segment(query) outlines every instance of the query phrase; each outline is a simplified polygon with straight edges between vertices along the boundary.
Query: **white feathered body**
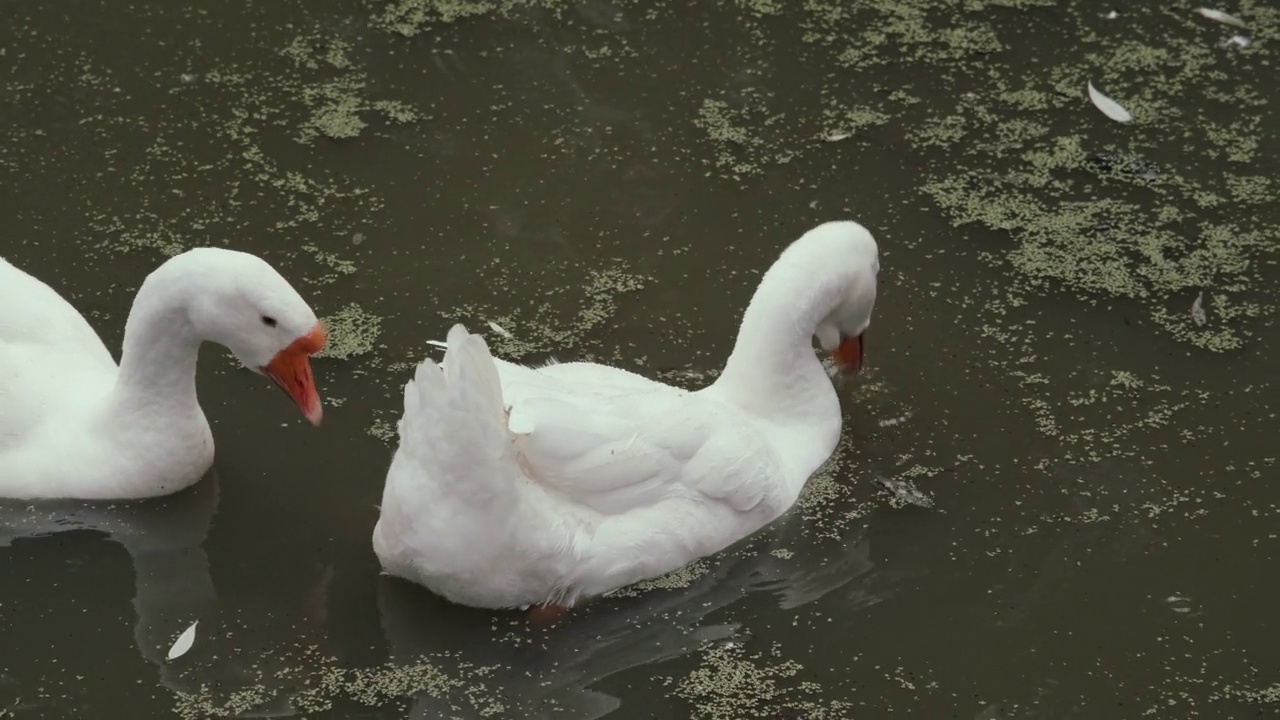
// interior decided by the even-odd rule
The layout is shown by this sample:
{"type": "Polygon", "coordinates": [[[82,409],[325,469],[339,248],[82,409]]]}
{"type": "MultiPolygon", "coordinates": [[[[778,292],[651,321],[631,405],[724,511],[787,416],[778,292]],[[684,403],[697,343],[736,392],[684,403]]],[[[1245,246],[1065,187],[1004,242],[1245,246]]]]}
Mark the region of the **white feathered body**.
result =
{"type": "Polygon", "coordinates": [[[117,369],[116,363],[94,330],[70,304],[48,285],[0,258],[0,451],[13,446],[39,429],[49,415],[83,400],[104,395],[111,390],[117,369]]]}
{"type": "Polygon", "coordinates": [[[406,387],[398,447],[388,473],[373,545],[385,571],[419,583],[458,603],[492,609],[548,604],[566,605],[674,570],[749,536],[791,508],[809,478],[834,452],[841,430],[841,403],[811,344],[814,336],[834,350],[845,337],[861,337],[869,323],[875,296],[878,250],[873,237],[861,225],[847,221],[822,224],[790,245],[766,273],[744,315],[734,349],[716,383],[695,392],[674,388],[613,367],[584,362],[531,368],[494,360],[483,339],[457,324],[449,331],[444,362],[423,361],[406,387]]]}
{"type": "Polygon", "coordinates": [[[492,359],[483,339],[457,326],[450,332],[444,367],[425,360],[405,390],[405,412],[399,427],[400,443],[389,471],[373,545],[386,571],[419,583],[458,603],[500,609],[546,603],[567,604],[670,571],[736,542],[778,517],[794,503],[810,471],[788,468],[774,447],[789,435],[817,431],[801,444],[833,445],[839,430],[838,413],[833,428],[782,428],[755,421],[707,391],[687,392],[614,368],[585,362],[531,368],[492,359]]]}
{"type": "Polygon", "coordinates": [[[154,494],[150,487],[137,488],[138,478],[152,473],[173,479],[160,489],[171,493],[199,479],[213,462],[213,444],[209,427],[198,407],[177,406],[179,414],[163,417],[144,415],[121,416],[108,413],[105,401],[115,386],[119,369],[109,350],[81,314],[49,285],[0,258],[0,497],[37,497],[126,498],[154,494]],[[154,443],[131,447],[124,442],[133,434],[144,434],[149,428],[188,450],[178,454],[167,444],[154,443]]]}

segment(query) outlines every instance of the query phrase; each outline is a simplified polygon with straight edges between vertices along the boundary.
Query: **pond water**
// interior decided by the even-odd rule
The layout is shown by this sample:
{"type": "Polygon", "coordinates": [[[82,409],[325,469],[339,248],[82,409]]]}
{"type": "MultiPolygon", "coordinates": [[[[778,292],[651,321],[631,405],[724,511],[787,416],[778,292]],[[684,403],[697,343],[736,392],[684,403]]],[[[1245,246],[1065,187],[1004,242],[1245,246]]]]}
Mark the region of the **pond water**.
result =
{"type": "Polygon", "coordinates": [[[273,263],[331,324],[331,348],[314,365],[327,409],[324,426],[311,429],[279,394],[216,347],[205,347],[198,383],[219,451],[211,477],[173,498],[127,506],[5,503],[0,521],[0,718],[132,717],[535,718],[1246,718],[1280,711],[1280,633],[1274,608],[1280,529],[1275,373],[1280,119],[1280,12],[1273,2],[1230,0],[1243,29],[1174,4],[1033,0],[656,0],[293,0],[207,4],[8,1],[0,12],[0,254],[62,291],[117,350],[133,292],[165,255],[203,244],[253,251],[273,263]],[[591,604],[551,631],[528,628],[521,617],[453,606],[412,585],[380,576],[369,542],[407,379],[453,322],[502,324],[514,338],[492,342],[497,355],[519,361],[595,359],[691,388],[715,378],[757,280],[783,246],[813,225],[838,217],[862,221],[881,241],[883,273],[864,376],[843,386],[844,442],[789,515],[727,552],[591,604]],[[1133,116],[1119,123],[1089,101],[1089,82],[1133,116]],[[193,649],[166,663],[169,645],[198,619],[193,649]],[[932,508],[905,502],[880,480],[927,495],[932,508]]]}

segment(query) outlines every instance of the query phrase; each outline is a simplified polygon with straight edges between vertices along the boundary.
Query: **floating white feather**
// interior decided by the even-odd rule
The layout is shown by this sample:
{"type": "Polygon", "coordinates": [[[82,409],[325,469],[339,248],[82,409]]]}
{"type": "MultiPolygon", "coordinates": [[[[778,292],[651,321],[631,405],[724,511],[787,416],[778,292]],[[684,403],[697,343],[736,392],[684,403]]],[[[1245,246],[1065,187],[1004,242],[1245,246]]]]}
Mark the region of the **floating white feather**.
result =
{"type": "Polygon", "coordinates": [[[495,332],[504,337],[509,339],[513,337],[511,333],[496,323],[492,321],[488,321],[488,326],[495,332]]]}
{"type": "Polygon", "coordinates": [[[1221,11],[1214,9],[1202,7],[1198,7],[1194,11],[1207,18],[1227,25],[1241,28],[1245,28],[1246,24],[1240,19],[1221,11]]]}
{"type": "Polygon", "coordinates": [[[1196,296],[1191,309],[1191,317],[1196,326],[1203,326],[1207,321],[1207,315],[1203,305],[1203,291],[1196,296]]]}
{"type": "Polygon", "coordinates": [[[171,661],[182,656],[188,652],[193,645],[195,639],[196,629],[199,621],[197,620],[190,625],[187,629],[182,632],[173,644],[167,654],[166,660],[171,661]]]}
{"type": "Polygon", "coordinates": [[[1125,108],[1115,101],[1100,92],[1094,87],[1090,81],[1087,85],[1088,94],[1090,99],[1095,106],[1109,118],[1119,122],[1129,122],[1132,118],[1131,114],[1125,108]]]}

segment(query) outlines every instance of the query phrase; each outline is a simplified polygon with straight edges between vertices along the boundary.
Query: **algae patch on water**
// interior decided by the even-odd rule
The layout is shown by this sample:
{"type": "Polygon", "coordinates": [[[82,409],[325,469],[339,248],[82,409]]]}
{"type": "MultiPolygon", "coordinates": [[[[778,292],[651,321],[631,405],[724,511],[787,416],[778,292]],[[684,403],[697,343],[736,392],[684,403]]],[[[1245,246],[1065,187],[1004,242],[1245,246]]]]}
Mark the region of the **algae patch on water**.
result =
{"type": "MultiPolygon", "coordinates": [[[[1144,125],[1141,132],[1129,127],[1106,133],[1124,137],[1103,139],[1101,128],[1074,104],[1069,113],[1059,101],[1023,106],[1040,125],[1037,131],[1008,138],[1006,142],[943,142],[954,168],[935,171],[922,188],[956,226],[973,223],[1010,234],[1016,244],[1006,257],[1022,292],[1033,296],[1055,288],[1143,302],[1153,320],[1169,333],[1210,351],[1239,349],[1249,337],[1255,319],[1274,310],[1274,303],[1260,301],[1265,256],[1275,250],[1278,237],[1275,212],[1229,208],[1227,197],[1253,204],[1268,186],[1256,173],[1237,175],[1236,163],[1249,162],[1260,138],[1260,120],[1275,111],[1218,97],[1209,104],[1231,102],[1236,121],[1221,131],[1211,122],[1200,123],[1210,131],[1194,135],[1188,130],[1196,124],[1180,106],[1182,96],[1217,84],[1228,59],[1173,33],[1154,49],[1129,41],[1087,57],[1082,65],[1060,63],[1017,92],[1051,96],[1082,83],[1090,65],[1113,84],[1131,80],[1131,72],[1159,72],[1164,80],[1149,87],[1135,107],[1135,122],[1144,125]],[[1205,290],[1211,290],[1232,310],[1203,329],[1194,328],[1190,314],[1170,311],[1205,290]],[[1199,167],[1193,177],[1187,157],[1197,157],[1199,167]]],[[[994,68],[991,92],[969,92],[917,142],[923,147],[936,143],[937,129],[949,128],[950,140],[996,137],[1016,119],[1000,106],[1011,103],[1014,75],[994,68]]],[[[1241,97],[1253,92],[1245,85],[1241,97]]]]}
{"type": "Polygon", "coordinates": [[[737,98],[720,99],[712,98],[703,100],[695,124],[704,131],[716,149],[715,164],[734,177],[761,174],[767,165],[790,162],[797,152],[776,136],[778,132],[786,129],[785,114],[771,111],[769,107],[769,94],[760,88],[745,88],[737,98]]]}
{"type": "MultiPolygon", "coordinates": [[[[772,34],[798,19],[810,48],[799,60],[815,85],[784,86],[752,67],[735,80],[736,88],[702,100],[693,122],[703,131],[706,160],[725,178],[737,181],[816,150],[806,140],[815,136],[836,142],[870,127],[921,172],[917,187],[954,226],[980,225],[1013,241],[998,257],[1023,302],[1061,288],[1082,295],[1139,301],[1157,326],[1177,338],[1210,351],[1240,349],[1264,317],[1275,313],[1274,276],[1266,271],[1280,241],[1280,206],[1267,202],[1275,186],[1267,169],[1274,164],[1260,150],[1275,140],[1280,118],[1264,98],[1275,49],[1251,45],[1248,53],[1234,53],[1205,42],[1191,18],[1138,7],[1100,33],[1093,17],[1063,16],[1059,30],[1073,41],[1045,46],[1021,30],[1049,0],[980,0],[945,9],[924,0],[876,0],[856,5],[808,0],[799,14],[785,19],[757,13],[751,19],[767,29],[754,55],[768,51],[772,34]],[[1091,81],[1126,99],[1135,119],[1127,125],[1106,124],[1084,93],[1091,81]],[[1223,309],[1199,327],[1182,308],[1202,291],[1223,309]]],[[[1276,27],[1275,13],[1251,3],[1247,15],[1259,34],[1276,27]]]]}
{"type": "Polygon", "coordinates": [[[349,57],[354,47],[348,42],[337,38],[327,39],[319,35],[305,35],[294,38],[279,52],[282,56],[291,59],[296,65],[314,70],[327,66],[341,70],[350,68],[354,65],[349,57]]]}
{"type": "MultiPolygon", "coordinates": [[[[644,288],[649,278],[630,272],[625,264],[619,263],[613,267],[590,269],[578,282],[556,282],[545,300],[514,314],[476,305],[457,306],[448,314],[452,317],[474,317],[479,319],[472,331],[482,330],[486,322],[496,322],[511,330],[511,337],[495,332],[486,333],[486,340],[495,356],[512,361],[539,354],[557,355],[578,349],[591,334],[613,318],[617,311],[618,297],[644,288]],[[577,308],[576,312],[561,310],[566,307],[577,308]]],[[[556,273],[574,273],[572,268],[561,268],[556,273]]],[[[512,283],[511,277],[503,276],[501,283],[512,283]]]]}
{"type": "Polygon", "coordinates": [[[362,116],[371,111],[379,112],[386,120],[399,124],[412,123],[422,119],[422,115],[405,103],[393,100],[368,100],[365,95],[367,81],[359,75],[350,75],[301,89],[301,98],[310,110],[310,116],[302,122],[297,140],[307,145],[322,136],[335,140],[358,137],[368,124],[362,116]]]}
{"type": "Polygon", "coordinates": [[[344,259],[333,253],[325,251],[314,244],[303,245],[302,250],[310,254],[318,264],[329,269],[334,272],[318,276],[312,276],[307,279],[317,284],[326,284],[334,282],[341,276],[354,274],[357,270],[356,264],[349,260],[344,259]]]}
{"type": "Polygon", "coordinates": [[[851,461],[858,456],[857,443],[846,429],[837,447],[828,460],[808,480],[797,501],[798,512],[805,521],[805,532],[823,538],[837,540],[843,537],[844,532],[852,520],[867,515],[880,504],[876,501],[867,499],[863,488],[849,479],[854,470],[851,461]]]}
{"type": "Polygon", "coordinates": [[[329,336],[325,346],[316,357],[347,359],[371,352],[375,348],[377,340],[381,332],[381,318],[365,310],[357,303],[351,303],[342,309],[323,319],[329,336]]]}
{"type": "Polygon", "coordinates": [[[440,23],[452,23],[464,19],[486,15],[507,15],[521,8],[541,8],[555,11],[578,4],[567,0],[392,0],[381,4],[381,11],[374,14],[371,24],[375,27],[407,37],[413,37],[427,30],[430,26],[440,23]]]}
{"type": "Polygon", "coordinates": [[[309,111],[309,116],[301,123],[297,140],[307,145],[321,136],[336,140],[358,137],[368,124],[362,115],[374,111],[380,112],[386,120],[399,124],[413,123],[423,118],[415,108],[396,100],[369,100],[366,94],[368,80],[365,74],[354,69],[349,56],[352,47],[343,40],[327,40],[317,35],[296,37],[281,53],[300,67],[315,69],[326,67],[342,71],[340,75],[318,83],[303,85],[298,95],[309,111]]]}
{"type": "Polygon", "coordinates": [[[189,80],[186,75],[142,117],[105,115],[84,119],[84,125],[115,134],[115,144],[134,142],[123,138],[140,131],[141,156],[120,170],[119,180],[141,191],[135,200],[116,198],[109,207],[92,213],[91,228],[109,239],[104,248],[149,248],[173,255],[193,246],[220,243],[253,248],[255,236],[267,230],[286,231],[311,226],[342,234],[367,227],[384,204],[379,196],[292,154],[276,152],[272,140],[286,133],[308,144],[321,136],[337,139],[355,137],[377,116],[392,124],[416,122],[423,117],[415,108],[392,97],[370,97],[370,81],[351,42],[310,33],[293,38],[268,62],[222,63],[189,80]],[[152,192],[158,179],[173,187],[166,193],[152,192]],[[210,141],[192,145],[192,136],[208,137],[210,141]],[[263,216],[273,218],[266,227],[261,226],[263,216]]]}
{"type": "Polygon", "coordinates": [[[635,583],[631,585],[608,592],[604,597],[636,597],[647,592],[660,589],[676,589],[688,587],[709,572],[712,566],[710,561],[706,559],[698,559],[678,569],[657,577],[635,583]]]}
{"type": "Polygon", "coordinates": [[[811,720],[831,720],[848,717],[853,705],[846,701],[829,698],[829,693],[816,683],[798,679],[803,666],[793,660],[784,658],[776,645],[769,653],[747,654],[740,644],[707,645],[702,651],[700,667],[676,682],[674,694],[692,705],[692,717],[698,720],[747,720],[751,718],[771,719],[785,717],[802,717],[811,720]]]}
{"type": "Polygon", "coordinates": [[[454,22],[460,19],[492,13],[508,9],[518,3],[492,0],[398,0],[386,3],[381,12],[373,17],[373,26],[411,38],[424,31],[427,26],[441,22],[445,23],[454,22]]]}
{"type": "Polygon", "coordinates": [[[178,692],[174,712],[184,720],[239,717],[270,704],[277,707],[283,701],[290,715],[299,712],[311,717],[337,710],[343,705],[379,707],[394,701],[425,695],[437,699],[448,698],[459,707],[466,706],[475,717],[499,717],[507,708],[500,694],[488,688],[484,681],[492,668],[474,666],[451,657],[423,657],[408,663],[387,663],[372,667],[341,667],[333,658],[322,658],[307,652],[303,666],[287,667],[271,673],[261,670],[256,683],[230,692],[203,683],[195,692],[178,692]]]}

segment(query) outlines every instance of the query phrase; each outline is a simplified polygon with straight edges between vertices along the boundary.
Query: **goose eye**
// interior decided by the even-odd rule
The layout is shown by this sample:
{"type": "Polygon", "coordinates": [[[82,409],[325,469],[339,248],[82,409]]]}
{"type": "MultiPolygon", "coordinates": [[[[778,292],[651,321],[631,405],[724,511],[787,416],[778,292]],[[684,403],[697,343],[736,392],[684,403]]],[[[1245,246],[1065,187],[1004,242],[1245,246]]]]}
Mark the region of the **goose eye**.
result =
{"type": "Polygon", "coordinates": [[[278,323],[276,319],[272,317],[268,316],[262,316],[261,321],[266,325],[270,327],[276,327],[278,323]]]}

